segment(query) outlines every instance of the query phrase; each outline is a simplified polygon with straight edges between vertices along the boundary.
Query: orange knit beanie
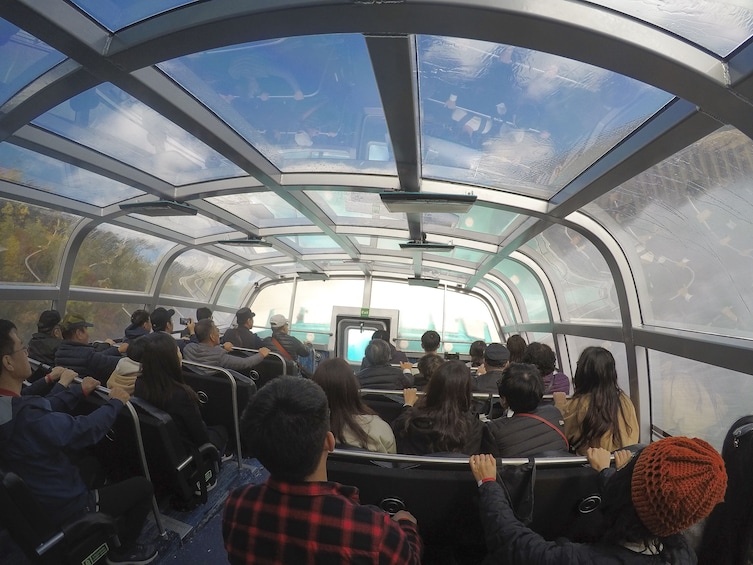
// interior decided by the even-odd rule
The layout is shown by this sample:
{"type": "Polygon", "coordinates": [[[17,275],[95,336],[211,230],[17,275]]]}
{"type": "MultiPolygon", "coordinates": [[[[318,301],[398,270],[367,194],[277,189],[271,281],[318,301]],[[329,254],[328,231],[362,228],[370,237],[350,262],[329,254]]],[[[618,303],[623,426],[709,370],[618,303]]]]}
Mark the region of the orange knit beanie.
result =
{"type": "Polygon", "coordinates": [[[708,515],[716,505],[724,499],[727,482],[724,461],[716,450],[704,440],[684,437],[671,437],[652,443],[641,451],[635,464],[631,481],[631,497],[638,516],[645,526],[656,536],[665,537],[682,531],[708,515]]]}

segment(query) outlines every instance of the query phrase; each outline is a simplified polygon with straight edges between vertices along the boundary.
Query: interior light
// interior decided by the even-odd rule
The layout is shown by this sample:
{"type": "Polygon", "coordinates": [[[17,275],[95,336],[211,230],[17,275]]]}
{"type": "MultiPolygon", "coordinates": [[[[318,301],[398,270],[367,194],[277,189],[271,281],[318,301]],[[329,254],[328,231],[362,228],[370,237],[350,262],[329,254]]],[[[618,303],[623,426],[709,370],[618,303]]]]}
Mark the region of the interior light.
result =
{"type": "Polygon", "coordinates": [[[198,214],[198,209],[188,204],[182,203],[176,201],[160,200],[155,201],[128,203],[120,204],[120,209],[126,212],[138,214],[153,217],[176,216],[194,216],[198,214]]]}
{"type": "Polygon", "coordinates": [[[437,279],[431,279],[419,277],[408,277],[408,286],[419,286],[433,288],[438,288],[440,281],[437,279]]]}
{"type": "Polygon", "coordinates": [[[232,246],[244,246],[271,247],[272,244],[258,236],[252,235],[247,236],[249,237],[235,239],[216,241],[217,244],[232,246]]]}
{"type": "Polygon", "coordinates": [[[306,272],[297,272],[297,275],[300,280],[310,281],[321,280],[327,280],[330,278],[326,273],[314,271],[310,271],[306,272]]]}
{"type": "Polygon", "coordinates": [[[389,212],[394,213],[466,213],[477,200],[477,196],[468,194],[448,194],[417,192],[396,191],[378,193],[382,201],[389,212]]]}

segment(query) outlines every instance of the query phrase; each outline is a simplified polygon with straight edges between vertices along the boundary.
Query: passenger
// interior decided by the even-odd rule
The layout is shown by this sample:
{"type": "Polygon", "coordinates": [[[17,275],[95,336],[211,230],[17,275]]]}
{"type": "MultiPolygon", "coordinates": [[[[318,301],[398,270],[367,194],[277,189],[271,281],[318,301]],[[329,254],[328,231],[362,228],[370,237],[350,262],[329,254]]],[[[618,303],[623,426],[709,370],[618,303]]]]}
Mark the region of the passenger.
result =
{"type": "Polygon", "coordinates": [[[211,442],[217,449],[223,455],[227,440],[227,431],[221,426],[208,426],[204,423],[199,408],[199,400],[196,392],[184,382],[181,365],[181,358],[176,340],[167,334],[159,333],[147,338],[142,356],[142,372],[135,384],[135,396],[142,398],[151,404],[169,414],[175,422],[182,437],[196,447],[211,442]]]}
{"type": "Polygon", "coordinates": [[[330,430],[330,422],[326,395],[317,384],[308,380],[282,376],[265,385],[250,401],[241,419],[241,432],[248,448],[271,474],[262,485],[249,484],[230,491],[223,514],[222,531],[229,562],[233,565],[297,565],[307,563],[326,563],[330,565],[349,565],[353,563],[382,563],[416,565],[421,562],[422,545],[414,517],[404,509],[391,516],[373,506],[360,506],[357,488],[327,481],[326,456],[335,448],[335,438],[330,430]]]}
{"type": "Polygon", "coordinates": [[[565,432],[572,450],[584,456],[588,447],[602,447],[610,451],[636,444],[639,439],[639,429],[634,407],[629,397],[619,388],[614,358],[610,352],[600,347],[587,347],[579,358],[574,380],[575,392],[572,398],[568,400],[563,392],[554,393],[554,403],[562,412],[565,422],[565,432]]]}
{"type": "Polygon", "coordinates": [[[358,373],[357,377],[361,388],[388,390],[395,390],[413,386],[413,376],[411,372],[412,365],[408,362],[402,363],[400,369],[389,364],[391,353],[388,343],[380,339],[372,339],[366,347],[365,356],[369,366],[358,373]]]}
{"type": "Polygon", "coordinates": [[[426,354],[420,358],[417,364],[418,372],[414,377],[414,385],[419,390],[423,390],[429,382],[431,378],[436,371],[446,360],[439,354],[426,354]]]}
{"type": "Polygon", "coordinates": [[[261,363],[264,358],[271,352],[267,347],[260,348],[258,353],[245,357],[231,355],[227,352],[232,349],[232,344],[227,343],[223,346],[220,345],[220,337],[219,330],[211,319],[205,319],[195,324],[195,331],[198,342],[187,344],[183,350],[183,354],[186,360],[216,367],[221,367],[247,373],[251,369],[261,363]]]}
{"type": "MultiPolygon", "coordinates": [[[[376,330],[372,335],[371,340],[380,339],[388,343],[390,347],[391,353],[390,364],[395,365],[409,362],[407,355],[403,352],[398,350],[389,340],[389,333],[385,330],[376,330]]],[[[369,362],[364,355],[361,365],[361,370],[370,367],[369,362]]]]}
{"type": "MultiPolygon", "coordinates": [[[[207,307],[201,307],[196,310],[196,319],[189,319],[194,325],[200,321],[207,319],[211,320],[213,316],[213,313],[211,309],[207,307]]],[[[180,336],[183,339],[187,339],[192,342],[199,342],[195,335],[195,327],[190,327],[188,323],[181,332],[180,336]]]]}
{"type": "Polygon", "coordinates": [[[432,330],[428,330],[422,335],[421,340],[421,344],[425,354],[430,353],[437,353],[440,343],[440,335],[436,331],[432,330]]]}
{"type": "Polygon", "coordinates": [[[683,437],[670,437],[651,444],[633,456],[627,451],[615,452],[616,470],[610,467],[610,453],[602,448],[588,448],[587,457],[592,467],[599,472],[603,498],[602,511],[603,531],[597,543],[573,543],[563,539],[548,541],[519,521],[512,510],[508,496],[496,480],[497,464],[492,455],[479,455],[470,457],[470,467],[479,485],[481,517],[487,543],[488,556],[484,563],[556,564],[561,563],[612,565],[663,563],[688,565],[697,563],[696,555],[681,532],[709,515],[714,507],[724,499],[727,482],[724,461],[711,445],[702,440],[683,437]]]}
{"type": "Polygon", "coordinates": [[[463,361],[451,360],[441,365],[428,384],[425,395],[419,399],[415,388],[403,390],[405,402],[403,412],[393,421],[392,426],[397,442],[398,453],[417,455],[423,455],[437,453],[455,453],[472,454],[479,453],[483,431],[483,424],[471,411],[471,382],[470,371],[463,361]]]}
{"type": "Polygon", "coordinates": [[[497,393],[497,382],[502,376],[502,372],[509,363],[510,354],[508,349],[500,343],[491,343],[486,348],[484,354],[484,363],[483,368],[478,371],[474,379],[474,392],[481,392],[493,394],[497,393]]]}
{"type": "Polygon", "coordinates": [[[228,329],[224,334],[222,339],[222,343],[230,343],[235,347],[239,347],[258,350],[263,347],[262,339],[255,333],[251,331],[253,324],[255,314],[249,307],[245,307],[238,310],[236,314],[237,327],[228,329]]]}
{"type": "Polygon", "coordinates": [[[313,347],[309,342],[303,343],[293,336],[290,335],[290,328],[289,323],[286,317],[280,314],[275,314],[270,319],[270,326],[272,330],[272,335],[263,340],[264,346],[276,351],[288,359],[296,361],[296,357],[307,357],[311,354],[313,347]]]}
{"type": "Polygon", "coordinates": [[[564,420],[559,410],[551,405],[539,405],[544,391],[539,371],[533,364],[510,363],[504,370],[498,385],[499,401],[504,409],[510,408],[515,414],[511,417],[500,417],[486,423],[481,450],[486,453],[491,453],[496,457],[525,457],[551,451],[568,451],[568,444],[564,431],[564,420]]]}
{"type": "Polygon", "coordinates": [[[523,362],[533,364],[537,366],[542,376],[544,387],[544,394],[552,394],[555,392],[562,392],[569,395],[570,389],[570,381],[568,376],[561,372],[555,370],[556,357],[553,351],[548,345],[537,342],[533,342],[527,346],[523,362]]]}
{"type": "MultiPolygon", "coordinates": [[[[44,397],[31,395],[20,396],[23,381],[32,373],[29,361],[14,324],[7,320],[0,320],[0,465],[4,470],[13,472],[21,477],[54,524],[58,527],[89,512],[100,512],[118,518],[118,533],[122,547],[108,551],[108,563],[150,563],[158,556],[153,546],[140,546],[136,543],[151,507],[152,485],[145,477],[136,477],[89,491],[86,485],[87,480],[69,458],[66,452],[86,448],[100,441],[115,422],[118,413],[130,397],[122,388],[111,388],[108,402],[89,414],[75,417],[65,413],[99,385],[99,381],[86,376],[80,384],[71,384],[57,393],[44,397]]],[[[60,377],[61,383],[70,383],[75,373],[67,369],[60,377]]]]}
{"type": "Polygon", "coordinates": [[[471,368],[478,367],[482,365],[484,361],[484,353],[486,349],[486,342],[482,340],[478,340],[471,343],[469,350],[469,354],[471,358],[470,362],[466,364],[471,368]]]}
{"type": "Polygon", "coordinates": [[[139,309],[133,312],[131,316],[131,324],[125,329],[124,333],[125,337],[124,341],[129,343],[144,335],[149,335],[152,330],[152,324],[150,318],[150,314],[147,310],[139,309]]]}
{"type": "MultiPolygon", "coordinates": [[[[174,328],[172,318],[175,313],[175,309],[166,309],[162,307],[158,307],[151,313],[150,317],[152,328],[155,333],[162,332],[172,336],[174,328]]],[[[177,344],[182,353],[184,347],[190,342],[186,339],[179,339],[175,340],[177,344]]],[[[190,331],[193,331],[194,325],[193,321],[189,321],[186,327],[190,327],[190,331]]]]}
{"type": "Polygon", "coordinates": [[[396,453],[396,446],[394,434],[390,426],[362,401],[357,378],[348,362],[340,358],[332,358],[321,361],[311,379],[322,387],[327,397],[330,411],[330,428],[337,443],[370,451],[384,453],[396,453]]]}
{"type": "Polygon", "coordinates": [[[510,353],[510,363],[522,363],[527,347],[525,340],[518,333],[509,337],[506,342],[506,346],[510,353]]]}
{"type": "Polygon", "coordinates": [[[128,343],[123,343],[117,346],[113,345],[102,351],[98,351],[89,342],[88,328],[95,325],[87,321],[80,314],[72,313],[67,313],[61,321],[61,328],[63,340],[60,344],[55,354],[55,364],[68,368],[81,375],[93,377],[101,381],[108,379],[117,366],[118,362],[128,347],[128,343]]]}
{"type": "Polygon", "coordinates": [[[54,310],[46,310],[41,313],[37,325],[37,333],[33,334],[28,344],[28,355],[35,360],[48,365],[55,365],[55,353],[62,340],[62,334],[59,325],[61,321],[61,317],[58,311],[54,310]]]}
{"type": "Polygon", "coordinates": [[[142,372],[141,359],[149,336],[143,336],[129,343],[129,346],[126,352],[126,357],[121,358],[107,381],[107,388],[119,387],[123,388],[131,396],[134,392],[135,382],[142,372]]]}

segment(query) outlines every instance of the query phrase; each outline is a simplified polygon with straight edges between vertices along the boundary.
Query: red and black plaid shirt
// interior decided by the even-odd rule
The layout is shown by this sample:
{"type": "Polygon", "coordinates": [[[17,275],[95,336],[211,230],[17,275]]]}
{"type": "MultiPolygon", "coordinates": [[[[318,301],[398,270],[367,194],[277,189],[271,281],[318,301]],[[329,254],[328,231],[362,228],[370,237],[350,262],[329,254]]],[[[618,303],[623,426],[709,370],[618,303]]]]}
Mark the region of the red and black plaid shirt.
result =
{"type": "Polygon", "coordinates": [[[360,505],[357,488],[329,482],[289,483],[270,479],[265,484],[240,487],[230,493],[226,502],[223,518],[223,536],[229,562],[234,565],[282,565],[419,564],[422,545],[415,524],[407,520],[396,522],[387,514],[374,507],[360,505]]]}

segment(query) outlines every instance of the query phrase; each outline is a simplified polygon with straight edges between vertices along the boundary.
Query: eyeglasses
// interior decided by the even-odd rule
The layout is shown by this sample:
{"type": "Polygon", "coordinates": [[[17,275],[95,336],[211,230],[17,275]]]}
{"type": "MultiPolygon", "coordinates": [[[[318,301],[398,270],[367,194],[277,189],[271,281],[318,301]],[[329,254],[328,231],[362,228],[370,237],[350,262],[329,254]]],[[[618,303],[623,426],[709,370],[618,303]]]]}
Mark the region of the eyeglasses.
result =
{"type": "Polygon", "coordinates": [[[7,354],[5,355],[13,355],[19,352],[23,351],[28,354],[28,346],[24,346],[7,354]]]}

